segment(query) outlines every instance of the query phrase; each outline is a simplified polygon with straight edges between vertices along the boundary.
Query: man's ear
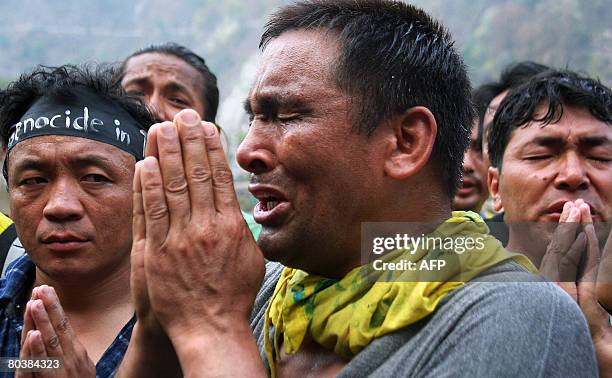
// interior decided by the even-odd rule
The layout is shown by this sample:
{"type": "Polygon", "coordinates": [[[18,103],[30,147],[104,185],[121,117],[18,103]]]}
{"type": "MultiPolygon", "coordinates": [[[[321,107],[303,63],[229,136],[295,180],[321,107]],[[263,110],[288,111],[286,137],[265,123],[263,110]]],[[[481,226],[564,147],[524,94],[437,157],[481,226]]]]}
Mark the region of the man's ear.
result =
{"type": "Polygon", "coordinates": [[[421,170],[428,162],[433,149],[437,133],[437,124],[435,118],[429,109],[421,106],[417,106],[409,109],[403,113],[395,117],[390,121],[393,134],[393,138],[391,138],[390,150],[384,165],[385,174],[392,178],[400,180],[412,176],[421,170]]]}
{"type": "Polygon", "coordinates": [[[488,170],[487,182],[490,195],[493,199],[494,209],[499,212],[503,207],[502,199],[499,193],[500,177],[500,173],[498,168],[491,166],[488,170]]]}

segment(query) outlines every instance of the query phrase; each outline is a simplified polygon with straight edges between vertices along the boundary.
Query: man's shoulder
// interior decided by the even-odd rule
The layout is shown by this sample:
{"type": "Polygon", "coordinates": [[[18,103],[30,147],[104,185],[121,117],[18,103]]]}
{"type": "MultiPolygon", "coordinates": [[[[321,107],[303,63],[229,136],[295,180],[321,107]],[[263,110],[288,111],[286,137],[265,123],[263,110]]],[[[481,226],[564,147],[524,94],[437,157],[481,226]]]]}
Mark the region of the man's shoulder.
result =
{"type": "Polygon", "coordinates": [[[282,264],[270,261],[266,261],[266,269],[264,279],[261,287],[256,297],[250,319],[250,325],[257,342],[261,355],[262,360],[266,361],[264,353],[264,334],[265,324],[264,320],[268,304],[271,299],[279,279],[284,268],[282,264]]]}
{"type": "MultiPolygon", "coordinates": [[[[488,270],[449,295],[441,304],[439,311],[451,311],[468,306],[477,306],[481,313],[472,315],[479,316],[487,311],[491,311],[496,313],[503,312],[518,316],[518,311],[523,311],[522,316],[526,318],[526,312],[529,308],[533,314],[542,313],[549,317],[554,310],[561,311],[557,315],[580,320],[586,326],[580,310],[576,303],[558,285],[547,281],[541,276],[530,273],[519,264],[513,261],[507,261],[488,270]]],[[[527,323],[536,323],[538,319],[523,319],[527,323]]]]}
{"type": "MultiPolygon", "coordinates": [[[[579,370],[585,376],[596,375],[597,367],[592,344],[586,322],[575,302],[555,284],[544,281],[542,277],[530,273],[521,265],[511,260],[497,265],[451,293],[441,301],[434,313],[428,317],[397,332],[378,338],[350,361],[339,376],[369,375],[376,376],[447,376],[457,372],[457,366],[461,366],[465,375],[484,376],[512,376],[549,375],[555,372],[574,374],[579,370]]],[[[284,267],[279,263],[267,262],[265,278],[255,303],[251,324],[261,351],[263,347],[264,318],[266,309],[284,267]]]]}
{"type": "Polygon", "coordinates": [[[533,328],[541,329],[552,321],[574,327],[588,334],[588,327],[580,309],[574,300],[556,284],[545,280],[542,276],[530,273],[523,267],[511,259],[488,270],[445,298],[433,318],[446,319],[453,318],[458,322],[478,322],[487,318],[494,318],[504,322],[516,332],[521,331],[529,332],[533,328]]]}
{"type": "Polygon", "coordinates": [[[269,301],[273,293],[277,283],[281,275],[284,268],[282,264],[275,262],[270,261],[266,261],[265,268],[265,273],[263,281],[260,289],[257,295],[254,310],[257,310],[258,304],[262,304],[269,301]]]}
{"type": "Polygon", "coordinates": [[[250,320],[252,328],[255,329],[258,324],[262,324],[268,302],[269,302],[273,294],[284,267],[282,264],[270,261],[266,261],[265,269],[265,275],[260,289],[256,297],[250,320]]]}
{"type": "Polygon", "coordinates": [[[555,372],[572,374],[579,370],[586,376],[596,374],[596,362],[587,324],[575,302],[555,284],[543,281],[540,277],[526,272],[520,265],[507,261],[497,266],[445,297],[432,315],[404,329],[376,340],[354,358],[343,373],[351,374],[357,372],[375,376],[447,376],[457,372],[457,366],[461,366],[462,376],[546,376],[555,372]]]}

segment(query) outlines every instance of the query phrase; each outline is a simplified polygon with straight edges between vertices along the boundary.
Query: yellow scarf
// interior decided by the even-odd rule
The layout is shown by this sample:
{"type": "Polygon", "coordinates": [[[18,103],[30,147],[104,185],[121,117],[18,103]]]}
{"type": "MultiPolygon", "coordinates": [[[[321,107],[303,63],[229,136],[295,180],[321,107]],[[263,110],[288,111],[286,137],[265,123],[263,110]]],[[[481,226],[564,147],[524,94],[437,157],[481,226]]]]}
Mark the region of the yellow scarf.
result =
{"type": "Polygon", "coordinates": [[[285,352],[289,354],[297,352],[307,333],[315,342],[347,358],[354,356],[375,339],[403,328],[420,320],[434,312],[437,305],[444,296],[491,267],[505,260],[513,259],[532,272],[538,271],[525,256],[506,251],[498,240],[487,234],[488,230],[482,219],[475,212],[457,212],[427,237],[450,238],[480,237],[483,242],[480,249],[467,250],[463,253],[442,253],[438,250],[417,249],[413,254],[400,251],[392,252],[394,262],[403,259],[413,261],[419,266],[432,260],[444,260],[447,266],[435,272],[375,272],[370,264],[356,268],[339,280],[311,275],[301,270],[284,268],[266,312],[265,323],[265,352],[273,376],[275,376],[275,358],[278,358],[281,339],[285,352]],[[274,327],[274,341],[270,340],[269,325],[274,327]],[[438,281],[425,278],[429,275],[438,281]]]}

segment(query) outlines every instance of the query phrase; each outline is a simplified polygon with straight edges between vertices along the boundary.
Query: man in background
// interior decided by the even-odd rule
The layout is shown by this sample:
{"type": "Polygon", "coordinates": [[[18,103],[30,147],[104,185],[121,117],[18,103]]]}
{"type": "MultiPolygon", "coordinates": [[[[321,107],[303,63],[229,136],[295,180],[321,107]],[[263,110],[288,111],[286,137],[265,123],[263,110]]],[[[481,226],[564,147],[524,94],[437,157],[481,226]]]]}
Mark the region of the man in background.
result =
{"type": "MultiPolygon", "coordinates": [[[[538,63],[530,61],[523,61],[508,65],[502,72],[498,81],[493,81],[487,82],[481,85],[474,90],[474,101],[477,111],[477,116],[479,120],[479,139],[482,145],[481,148],[483,160],[483,168],[488,172],[488,169],[491,165],[489,157],[487,142],[488,132],[497,108],[510,88],[517,86],[533,75],[545,71],[548,67],[538,63]]],[[[482,211],[485,220],[494,217],[494,222],[503,222],[503,215],[496,216],[498,212],[494,210],[491,198],[488,198],[483,205],[482,211]]],[[[494,229],[492,233],[505,244],[507,241],[507,230],[503,229],[497,235],[494,229]]],[[[484,179],[487,180],[486,173],[484,179]]]]}
{"type": "Polygon", "coordinates": [[[172,121],[174,117],[180,110],[189,108],[198,112],[203,120],[215,123],[219,101],[219,93],[216,76],[210,71],[204,59],[187,48],[172,42],[150,46],[137,51],[124,60],[120,68],[121,76],[121,85],[127,93],[141,96],[159,119],[163,121],[172,121]]]}
{"type": "Polygon", "coordinates": [[[487,170],[483,161],[482,150],[482,145],[479,136],[479,122],[476,118],[471,128],[470,143],[464,154],[462,180],[453,200],[453,210],[472,211],[480,214],[482,206],[489,196],[489,194],[486,182],[487,178],[487,170]]]}
{"type": "MultiPolygon", "coordinates": [[[[217,78],[211,71],[203,58],[184,46],[171,42],[158,45],[153,45],[137,51],[128,57],[121,65],[121,85],[128,94],[141,96],[160,121],[173,121],[176,114],[183,109],[194,109],[204,121],[215,123],[219,102],[219,91],[217,85],[217,78]]],[[[262,227],[256,223],[250,211],[242,213],[256,239],[262,227]]]]}
{"type": "MultiPolygon", "coordinates": [[[[488,134],[497,108],[510,89],[523,83],[533,76],[545,71],[550,67],[531,61],[522,61],[510,65],[503,70],[499,80],[483,84],[474,90],[475,96],[475,102],[480,122],[479,137],[482,145],[483,169],[487,170],[486,182],[491,162],[489,157],[488,140],[488,134]]],[[[508,241],[509,233],[507,226],[504,222],[504,216],[503,209],[495,208],[493,198],[489,197],[485,202],[481,211],[487,221],[491,234],[501,241],[503,245],[507,245],[508,241]]]]}
{"type": "MultiPolygon", "coordinates": [[[[490,163],[486,140],[491,122],[497,108],[510,88],[517,86],[530,77],[549,68],[531,61],[525,61],[512,64],[504,69],[498,81],[484,83],[473,91],[472,99],[477,113],[470,137],[470,144],[464,156],[464,163],[463,180],[454,199],[453,209],[474,211],[482,214],[485,219],[492,217],[497,213],[492,207],[492,203],[485,203],[489,197],[487,182],[488,170],[490,163]]],[[[503,215],[495,219],[503,222],[503,215]]]]}
{"type": "Polygon", "coordinates": [[[504,208],[506,223],[509,229],[508,249],[528,256],[541,272],[560,285],[578,302],[591,326],[591,332],[598,356],[601,376],[609,376],[612,370],[612,330],[607,313],[597,302],[610,306],[610,267],[612,256],[612,237],[609,237],[612,218],[612,91],[597,81],[570,71],[549,70],[531,78],[528,82],[511,90],[500,104],[491,127],[488,142],[492,165],[489,186],[497,210],[504,208]],[[602,281],[598,291],[600,296],[595,295],[595,281],[602,281]]]}

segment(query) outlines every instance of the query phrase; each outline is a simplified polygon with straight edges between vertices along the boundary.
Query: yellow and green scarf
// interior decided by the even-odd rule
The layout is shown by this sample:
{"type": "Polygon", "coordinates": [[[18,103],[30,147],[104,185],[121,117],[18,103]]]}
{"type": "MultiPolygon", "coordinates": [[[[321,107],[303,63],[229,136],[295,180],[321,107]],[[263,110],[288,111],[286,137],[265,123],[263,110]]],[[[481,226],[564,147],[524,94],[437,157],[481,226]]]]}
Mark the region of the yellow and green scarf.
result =
{"type": "Polygon", "coordinates": [[[418,279],[418,272],[399,272],[378,274],[378,282],[372,279],[373,270],[370,264],[355,268],[340,280],[311,275],[301,270],[284,268],[266,312],[265,323],[265,352],[273,376],[275,376],[275,357],[278,358],[281,341],[286,353],[296,353],[307,334],[317,343],[338,354],[350,359],[375,339],[403,328],[420,320],[433,313],[443,297],[491,267],[506,260],[513,259],[532,272],[538,271],[525,256],[509,252],[503,248],[500,242],[488,234],[488,228],[477,213],[455,211],[452,216],[427,237],[451,238],[482,237],[484,248],[462,253],[443,253],[421,249],[412,252],[396,251],[393,258],[409,259],[419,264],[428,259],[442,259],[448,262],[443,269],[435,273],[436,281],[418,279]],[[270,340],[269,326],[274,326],[274,340],[270,340]]]}

